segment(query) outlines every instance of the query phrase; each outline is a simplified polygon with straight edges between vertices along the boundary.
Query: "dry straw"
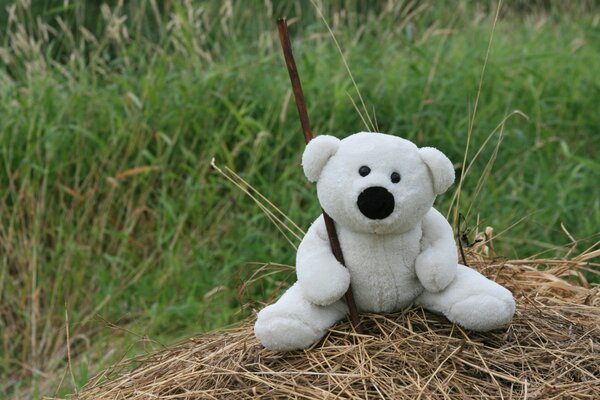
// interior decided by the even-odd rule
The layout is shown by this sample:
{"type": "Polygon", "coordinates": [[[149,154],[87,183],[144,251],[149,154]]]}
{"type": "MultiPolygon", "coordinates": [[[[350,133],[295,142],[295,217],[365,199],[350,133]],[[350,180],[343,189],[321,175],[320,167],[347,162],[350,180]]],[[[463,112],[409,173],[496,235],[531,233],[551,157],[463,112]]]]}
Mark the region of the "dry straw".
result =
{"type": "Polygon", "coordinates": [[[600,254],[600,250],[590,251],[569,260],[505,260],[483,256],[482,252],[472,251],[467,255],[471,266],[511,289],[517,299],[517,312],[511,324],[503,329],[487,333],[476,333],[465,331],[441,317],[417,308],[411,308],[399,313],[384,315],[362,314],[362,322],[369,334],[357,335],[346,321],[335,325],[326,338],[310,349],[283,354],[266,350],[255,339],[252,329],[253,317],[234,329],[202,335],[152,354],[119,363],[92,380],[76,397],[80,399],[248,399],[252,398],[361,399],[472,399],[600,399],[600,287],[590,285],[579,271],[590,266],[590,260],[600,254]]]}

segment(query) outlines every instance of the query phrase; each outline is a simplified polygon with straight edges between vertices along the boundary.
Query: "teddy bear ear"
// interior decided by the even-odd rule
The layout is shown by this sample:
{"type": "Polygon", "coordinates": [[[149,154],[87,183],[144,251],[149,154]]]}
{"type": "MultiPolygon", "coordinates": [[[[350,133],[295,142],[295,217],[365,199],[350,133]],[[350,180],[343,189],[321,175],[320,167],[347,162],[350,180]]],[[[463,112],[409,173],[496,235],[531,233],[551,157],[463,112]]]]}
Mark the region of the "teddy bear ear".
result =
{"type": "Polygon", "coordinates": [[[454,183],[455,177],[454,167],[449,159],[440,151],[431,147],[424,147],[419,149],[420,156],[428,167],[433,178],[433,187],[436,195],[443,193],[454,183]]]}
{"type": "Polygon", "coordinates": [[[318,180],[322,170],[331,156],[332,156],[338,151],[340,140],[335,137],[327,135],[319,135],[310,141],[305,148],[302,158],[302,164],[305,175],[309,181],[314,182],[318,180]]]}

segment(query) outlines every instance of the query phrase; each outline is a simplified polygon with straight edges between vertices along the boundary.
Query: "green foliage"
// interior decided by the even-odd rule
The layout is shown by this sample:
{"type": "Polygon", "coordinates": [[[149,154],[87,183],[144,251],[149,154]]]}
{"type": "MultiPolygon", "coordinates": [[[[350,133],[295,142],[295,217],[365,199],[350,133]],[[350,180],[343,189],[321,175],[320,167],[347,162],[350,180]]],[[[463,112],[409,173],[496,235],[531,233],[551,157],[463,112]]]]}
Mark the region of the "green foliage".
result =
{"type": "MultiPolygon", "coordinates": [[[[62,386],[82,385],[97,370],[126,351],[135,355],[150,339],[167,342],[231,323],[245,315],[235,293],[255,261],[294,264],[294,250],[267,217],[240,191],[210,168],[210,160],[235,170],[305,230],[320,211],[313,187],[303,178],[300,163],[303,141],[274,25],[275,17],[287,14],[314,132],[343,136],[366,128],[350,99],[361,105],[340,57],[322,21],[309,2],[165,2],[145,1],[101,6],[61,1],[7,4],[0,36],[0,297],[0,391],[25,397],[54,392],[67,363],[67,326],[73,365],[62,386]]],[[[552,249],[548,256],[565,254],[557,245],[571,244],[560,223],[579,241],[580,252],[598,240],[600,166],[596,153],[600,146],[599,10],[584,2],[576,7],[545,1],[533,7],[517,2],[504,8],[497,26],[477,108],[468,161],[505,117],[516,108],[529,116],[528,123],[513,115],[493,136],[464,180],[459,209],[472,230],[493,226],[499,232],[509,229],[495,240],[497,253],[521,258],[552,249]],[[478,181],[501,139],[494,167],[477,194],[478,181]]],[[[323,11],[341,45],[369,111],[380,130],[443,149],[460,169],[495,10],[474,2],[397,3],[340,1],[325,3],[323,11]]],[[[269,276],[265,288],[251,293],[264,299],[284,275],[269,276]]],[[[439,198],[439,209],[449,210],[451,193],[439,198]]]]}

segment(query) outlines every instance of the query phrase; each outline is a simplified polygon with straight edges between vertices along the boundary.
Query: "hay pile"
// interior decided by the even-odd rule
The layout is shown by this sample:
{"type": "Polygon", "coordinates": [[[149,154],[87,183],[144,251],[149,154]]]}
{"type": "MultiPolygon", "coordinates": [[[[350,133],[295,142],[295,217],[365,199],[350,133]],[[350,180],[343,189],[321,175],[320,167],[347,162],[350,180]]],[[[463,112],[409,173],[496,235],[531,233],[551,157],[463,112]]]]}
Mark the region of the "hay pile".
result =
{"type": "Polygon", "coordinates": [[[75,397],[81,399],[139,399],[158,398],[181,399],[209,398],[228,399],[273,398],[357,398],[412,399],[463,398],[600,399],[600,287],[591,287],[577,269],[585,267],[598,250],[570,260],[506,261],[469,254],[471,266],[511,289],[517,298],[518,308],[512,324],[505,329],[483,334],[464,331],[441,317],[416,308],[389,315],[361,315],[369,335],[354,334],[348,323],[338,323],[325,339],[309,350],[282,354],[267,351],[259,345],[252,332],[252,319],[235,329],[203,335],[164,350],[116,365],[92,381],[75,397]]]}

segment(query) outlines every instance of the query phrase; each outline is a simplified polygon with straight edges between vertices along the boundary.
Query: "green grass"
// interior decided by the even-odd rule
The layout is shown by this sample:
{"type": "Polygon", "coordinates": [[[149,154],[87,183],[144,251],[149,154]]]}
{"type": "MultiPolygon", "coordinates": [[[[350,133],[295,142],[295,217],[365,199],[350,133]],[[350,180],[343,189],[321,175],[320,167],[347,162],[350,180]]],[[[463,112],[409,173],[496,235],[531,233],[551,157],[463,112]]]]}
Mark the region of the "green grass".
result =
{"type": "MultiPolygon", "coordinates": [[[[309,2],[204,2],[190,6],[182,2],[138,2],[105,8],[71,3],[65,8],[62,0],[15,6],[12,18],[2,6],[0,47],[0,393],[21,398],[53,395],[65,373],[59,396],[86,382],[96,371],[122,356],[232,323],[245,316],[236,292],[256,261],[294,264],[294,249],[252,201],[210,167],[210,160],[235,170],[305,230],[320,211],[313,186],[303,178],[300,163],[303,141],[273,21],[282,14],[290,17],[293,42],[314,131],[342,137],[365,128],[349,97],[359,101],[339,55],[325,27],[309,2]],[[66,327],[70,336],[71,373],[67,366],[66,327]]],[[[548,256],[561,256],[570,242],[560,223],[579,241],[579,252],[598,241],[600,217],[599,197],[600,101],[600,10],[587,3],[571,6],[560,3],[513,2],[502,9],[483,81],[469,153],[471,157],[506,115],[517,109],[529,116],[529,122],[513,115],[505,124],[494,168],[476,197],[477,183],[501,136],[498,130],[464,180],[460,206],[470,228],[493,226],[497,233],[511,228],[495,240],[496,251],[508,257],[526,257],[546,250],[548,256]]],[[[407,3],[390,6],[349,1],[327,3],[323,11],[337,36],[369,110],[380,130],[442,149],[460,168],[495,10],[476,2],[433,3],[415,10],[407,3]]],[[[265,289],[255,286],[248,295],[255,301],[263,300],[282,274],[267,279],[265,289]]],[[[439,209],[448,211],[453,191],[438,199],[439,209]]]]}

